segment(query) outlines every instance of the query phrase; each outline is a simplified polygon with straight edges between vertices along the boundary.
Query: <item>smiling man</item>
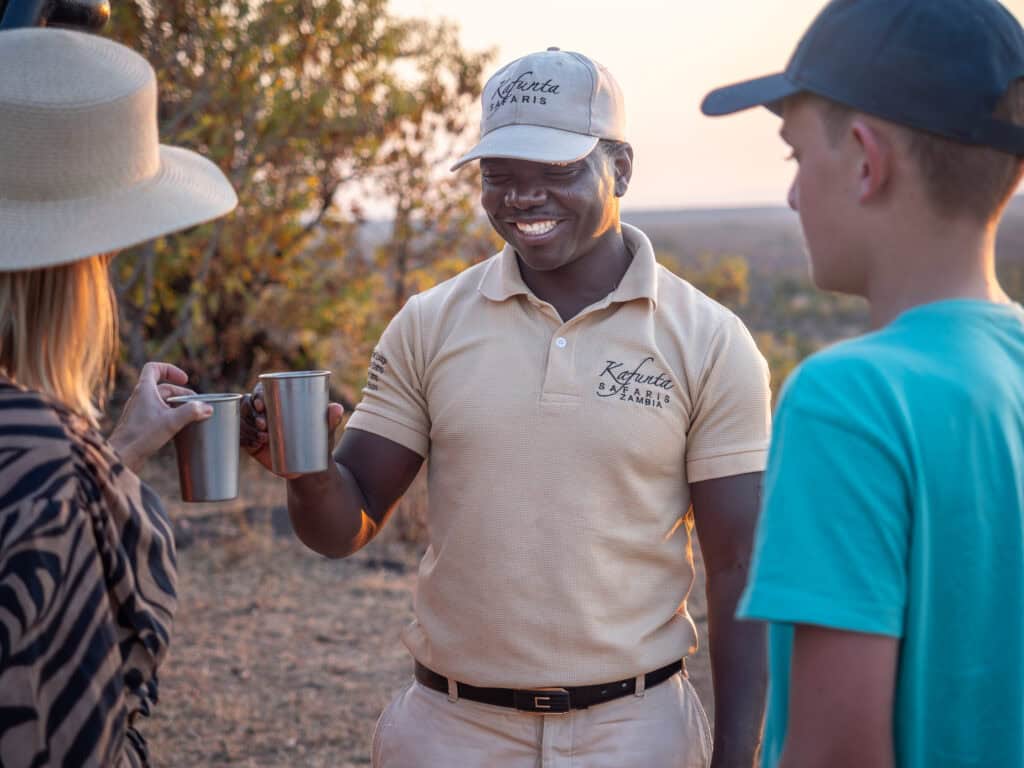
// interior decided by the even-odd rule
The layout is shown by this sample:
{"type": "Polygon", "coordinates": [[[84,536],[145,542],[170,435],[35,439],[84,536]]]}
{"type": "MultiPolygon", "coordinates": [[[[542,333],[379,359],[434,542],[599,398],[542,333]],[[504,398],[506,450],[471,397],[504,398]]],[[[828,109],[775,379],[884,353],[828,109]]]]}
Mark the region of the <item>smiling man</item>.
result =
{"type": "MultiPolygon", "coordinates": [[[[409,301],[387,328],[374,354],[373,375],[345,431],[330,472],[289,481],[289,509],[298,535],[312,549],[339,557],[363,547],[379,529],[426,459],[429,472],[429,544],[419,570],[414,621],[403,638],[415,660],[415,681],[383,712],[374,738],[373,765],[397,768],[448,766],[622,768],[750,767],[759,740],[766,677],[763,630],[732,619],[745,580],[769,431],[768,369],[744,326],[734,315],[658,265],[645,234],[619,221],[619,202],[629,186],[634,152],[625,141],[623,98],[610,73],[583,55],[553,49],[521,58],[499,71],[484,87],[482,141],[455,166],[481,160],[483,208],[507,245],[501,253],[409,301]],[[692,504],[707,571],[708,612],[716,702],[716,735],[713,760],[710,728],[681,662],[698,640],[685,604],[694,578],[686,516],[692,504]]],[[[267,465],[264,434],[250,433],[251,450],[267,465]]]]}

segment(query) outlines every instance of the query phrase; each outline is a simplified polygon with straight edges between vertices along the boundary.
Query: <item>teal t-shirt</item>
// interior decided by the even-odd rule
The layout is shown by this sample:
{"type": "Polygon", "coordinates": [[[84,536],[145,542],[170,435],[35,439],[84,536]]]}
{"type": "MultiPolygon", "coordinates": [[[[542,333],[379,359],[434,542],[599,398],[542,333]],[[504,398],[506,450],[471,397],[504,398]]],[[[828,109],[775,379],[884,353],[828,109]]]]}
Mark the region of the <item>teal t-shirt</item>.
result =
{"type": "Polygon", "coordinates": [[[771,768],[779,762],[787,725],[789,670],[793,624],[808,624],[901,638],[894,716],[895,749],[899,768],[1019,768],[1024,765],[1024,310],[1019,306],[956,299],[913,308],[880,331],[837,345],[808,359],[789,380],[777,409],[752,573],[738,615],[769,621],[770,685],[762,765],[771,768]]]}

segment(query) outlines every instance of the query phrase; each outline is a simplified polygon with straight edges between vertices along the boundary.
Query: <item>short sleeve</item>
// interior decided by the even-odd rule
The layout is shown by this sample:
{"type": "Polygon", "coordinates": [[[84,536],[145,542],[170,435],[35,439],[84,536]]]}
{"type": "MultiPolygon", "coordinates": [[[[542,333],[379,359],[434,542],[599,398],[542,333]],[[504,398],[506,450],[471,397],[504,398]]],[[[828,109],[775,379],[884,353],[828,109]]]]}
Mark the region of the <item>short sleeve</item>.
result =
{"type": "Polygon", "coordinates": [[[424,364],[421,340],[421,329],[418,300],[414,295],[391,321],[372,354],[362,400],[349,420],[346,427],[367,431],[395,442],[426,458],[429,451],[430,422],[423,379],[424,364]]]}
{"type": "Polygon", "coordinates": [[[767,364],[747,329],[737,317],[731,315],[720,327],[706,354],[687,438],[686,467],[688,481],[692,483],[715,478],[762,471],[765,467],[770,430],[771,412],[770,378],[767,364]]]}
{"type": "Polygon", "coordinates": [[[906,466],[895,430],[878,419],[876,411],[860,397],[845,397],[841,379],[800,374],[785,394],[777,412],[751,577],[739,607],[739,616],[781,623],[800,623],[895,637],[902,636],[907,587],[907,558],[911,522],[906,466]]]}

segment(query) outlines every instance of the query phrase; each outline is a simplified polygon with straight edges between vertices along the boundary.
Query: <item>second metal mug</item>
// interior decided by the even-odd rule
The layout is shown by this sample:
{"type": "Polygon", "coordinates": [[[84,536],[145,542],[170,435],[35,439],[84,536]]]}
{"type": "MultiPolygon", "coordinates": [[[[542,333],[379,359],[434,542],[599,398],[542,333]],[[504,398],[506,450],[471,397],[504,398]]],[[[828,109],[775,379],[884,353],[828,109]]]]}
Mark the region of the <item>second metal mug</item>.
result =
{"type": "Polygon", "coordinates": [[[263,389],[272,466],[274,472],[281,474],[311,474],[325,471],[328,467],[329,455],[327,412],[329,403],[329,371],[301,371],[263,374],[259,376],[263,389]]]}

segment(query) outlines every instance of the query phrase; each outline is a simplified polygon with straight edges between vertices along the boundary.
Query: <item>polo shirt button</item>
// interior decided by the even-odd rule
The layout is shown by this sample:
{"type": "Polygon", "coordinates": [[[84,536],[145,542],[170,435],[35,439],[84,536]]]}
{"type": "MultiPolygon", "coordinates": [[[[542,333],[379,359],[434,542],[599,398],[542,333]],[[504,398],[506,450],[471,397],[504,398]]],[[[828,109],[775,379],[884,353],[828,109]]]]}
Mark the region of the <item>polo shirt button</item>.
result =
{"type": "Polygon", "coordinates": [[[567,340],[563,337],[558,337],[555,342],[557,347],[561,350],[567,346],[567,340]]]}

